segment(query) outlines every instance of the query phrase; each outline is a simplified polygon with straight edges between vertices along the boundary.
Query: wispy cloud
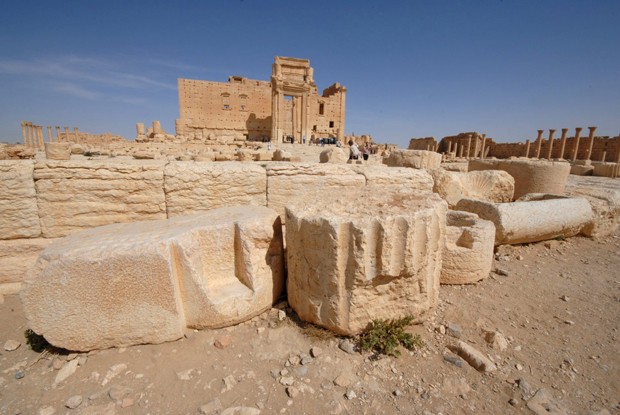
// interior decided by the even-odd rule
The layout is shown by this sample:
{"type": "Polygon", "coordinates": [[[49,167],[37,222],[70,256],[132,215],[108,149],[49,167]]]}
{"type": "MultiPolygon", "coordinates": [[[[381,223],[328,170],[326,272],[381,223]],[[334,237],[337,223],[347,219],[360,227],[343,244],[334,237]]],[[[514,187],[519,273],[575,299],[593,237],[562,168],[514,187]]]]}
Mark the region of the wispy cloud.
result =
{"type": "Polygon", "coordinates": [[[101,94],[94,91],[91,91],[79,85],[70,83],[59,83],[51,87],[54,91],[74,96],[80,98],[86,99],[93,100],[101,98],[101,94]]]}
{"type": "Polygon", "coordinates": [[[21,76],[32,76],[62,80],[74,83],[78,81],[91,82],[99,86],[109,86],[138,89],[155,88],[175,90],[177,84],[164,82],[142,75],[121,70],[115,64],[99,59],[70,56],[51,59],[38,58],[30,60],[0,59],[0,73],[21,76]]]}

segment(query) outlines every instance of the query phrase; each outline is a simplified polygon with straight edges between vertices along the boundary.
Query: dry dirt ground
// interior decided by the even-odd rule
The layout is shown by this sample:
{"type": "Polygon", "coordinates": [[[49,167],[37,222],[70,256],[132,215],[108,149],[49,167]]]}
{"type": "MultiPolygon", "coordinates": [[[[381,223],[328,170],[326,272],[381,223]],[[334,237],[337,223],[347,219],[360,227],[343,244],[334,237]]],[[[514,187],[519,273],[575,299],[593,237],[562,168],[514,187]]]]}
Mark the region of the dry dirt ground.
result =
{"type": "MultiPolygon", "coordinates": [[[[360,414],[620,414],[620,349],[618,345],[620,313],[620,231],[599,241],[580,237],[497,249],[492,276],[477,284],[466,286],[442,286],[439,305],[423,324],[411,326],[410,331],[420,335],[425,345],[412,353],[404,349],[401,357],[374,357],[369,352],[347,351],[342,339],[300,323],[285,303],[244,324],[220,330],[187,331],[185,339],[160,345],[146,345],[76,354],[51,350],[36,352],[29,347],[23,334],[28,327],[17,295],[0,298],[0,414],[360,414]],[[489,357],[498,367],[491,373],[479,372],[445,347],[463,340],[489,357]],[[492,333],[496,333],[496,342],[490,342],[492,333]]],[[[320,150],[303,148],[309,161],[317,161],[320,150]]]]}
{"type": "Polygon", "coordinates": [[[15,340],[22,344],[15,351],[0,350],[0,414],[195,414],[219,412],[228,408],[244,407],[256,409],[226,413],[297,414],[494,414],[529,413],[536,413],[620,414],[620,364],[618,323],[620,304],[620,231],[612,236],[597,241],[581,237],[499,249],[495,263],[496,272],[475,286],[442,286],[439,306],[424,324],[412,326],[411,331],[420,334],[426,345],[413,353],[403,350],[402,356],[373,359],[370,353],[347,353],[339,347],[341,339],[298,325],[292,311],[284,307],[286,317],[275,308],[244,324],[221,330],[188,331],[186,339],[160,345],[146,345],[78,354],[31,351],[23,335],[27,327],[18,296],[6,296],[0,307],[0,341],[15,340]],[[497,364],[497,371],[481,374],[445,347],[457,341],[456,336],[485,353],[497,364]],[[508,341],[505,351],[484,341],[486,332],[500,331],[508,341]],[[75,410],[66,406],[81,401],[75,410]]]}

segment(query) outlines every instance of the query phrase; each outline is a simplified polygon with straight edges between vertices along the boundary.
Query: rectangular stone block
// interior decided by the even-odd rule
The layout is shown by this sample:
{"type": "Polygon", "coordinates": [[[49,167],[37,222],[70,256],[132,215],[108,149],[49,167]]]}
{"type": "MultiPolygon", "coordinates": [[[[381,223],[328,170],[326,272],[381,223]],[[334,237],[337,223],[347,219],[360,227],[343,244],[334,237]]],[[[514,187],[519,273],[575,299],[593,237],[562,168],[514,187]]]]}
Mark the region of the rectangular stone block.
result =
{"type": "Polygon", "coordinates": [[[36,163],[34,175],[43,236],[49,238],[65,236],[75,231],[113,223],[161,219],[166,218],[164,187],[164,162],[152,160],[110,161],[44,161],[36,163]]]}
{"type": "Polygon", "coordinates": [[[20,296],[30,328],[56,346],[78,351],[171,341],[182,337],[185,328],[223,327],[247,320],[269,309],[283,288],[283,254],[281,225],[277,213],[265,207],[244,206],[215,209],[208,212],[154,221],[112,224],[72,234],[53,243],[42,252],[34,266],[25,276],[20,296]]]}
{"type": "Polygon", "coordinates": [[[275,163],[267,166],[267,205],[284,217],[286,204],[306,200],[311,203],[321,196],[331,193],[339,193],[349,190],[363,188],[366,181],[363,175],[356,173],[351,167],[329,164],[301,164],[275,163]]]}
{"type": "Polygon", "coordinates": [[[34,238],[41,235],[41,231],[33,176],[34,162],[30,160],[1,160],[0,165],[0,239],[34,238]]]}
{"type": "Polygon", "coordinates": [[[231,162],[216,163],[188,162],[175,162],[167,164],[164,174],[164,182],[168,217],[183,215],[205,211],[216,208],[239,205],[245,205],[266,206],[266,188],[267,182],[265,168],[255,164],[231,162]]]}
{"type": "Polygon", "coordinates": [[[375,187],[377,191],[381,191],[381,189],[392,188],[405,190],[413,192],[432,192],[433,188],[433,178],[427,171],[402,167],[389,167],[381,165],[354,166],[350,167],[356,172],[365,178],[365,183],[367,187],[375,187]]]}

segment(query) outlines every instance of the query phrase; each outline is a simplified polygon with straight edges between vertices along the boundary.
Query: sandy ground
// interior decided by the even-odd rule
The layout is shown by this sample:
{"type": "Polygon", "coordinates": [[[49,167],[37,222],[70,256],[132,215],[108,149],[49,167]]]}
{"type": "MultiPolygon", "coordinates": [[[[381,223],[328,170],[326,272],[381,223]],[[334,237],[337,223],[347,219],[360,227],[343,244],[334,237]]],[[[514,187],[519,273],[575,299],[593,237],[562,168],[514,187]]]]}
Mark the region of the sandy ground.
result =
{"type": "MultiPolygon", "coordinates": [[[[439,305],[424,324],[409,327],[411,332],[421,335],[425,345],[414,352],[403,350],[402,356],[374,358],[370,353],[348,352],[340,348],[342,339],[301,324],[283,300],[271,311],[240,325],[220,330],[187,331],[185,339],[160,345],[146,345],[76,354],[53,351],[33,352],[23,336],[27,326],[18,296],[6,296],[0,302],[0,414],[413,414],[620,414],[620,232],[598,240],[580,237],[516,246],[502,246],[497,250],[492,276],[473,286],[442,286],[439,305]],[[494,372],[480,373],[445,347],[463,340],[490,358],[498,367],[494,372]]],[[[317,161],[320,149],[308,148],[308,161],[317,161]]]]}

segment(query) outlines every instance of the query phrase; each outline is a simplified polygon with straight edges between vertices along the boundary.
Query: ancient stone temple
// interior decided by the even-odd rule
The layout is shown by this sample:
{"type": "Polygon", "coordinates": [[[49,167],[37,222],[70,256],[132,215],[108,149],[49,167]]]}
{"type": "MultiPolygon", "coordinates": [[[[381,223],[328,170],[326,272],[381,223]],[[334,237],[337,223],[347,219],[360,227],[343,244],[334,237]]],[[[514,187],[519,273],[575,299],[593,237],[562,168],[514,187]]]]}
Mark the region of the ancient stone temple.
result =
{"type": "Polygon", "coordinates": [[[319,93],[313,78],[313,70],[308,59],[276,57],[272,69],[271,81],[254,80],[237,76],[230,76],[227,82],[220,82],[182,79],[178,80],[180,116],[175,125],[177,138],[187,142],[232,141],[292,141],[300,143],[315,138],[335,137],[341,140],[344,138],[346,88],[337,82],[319,93]]]}

